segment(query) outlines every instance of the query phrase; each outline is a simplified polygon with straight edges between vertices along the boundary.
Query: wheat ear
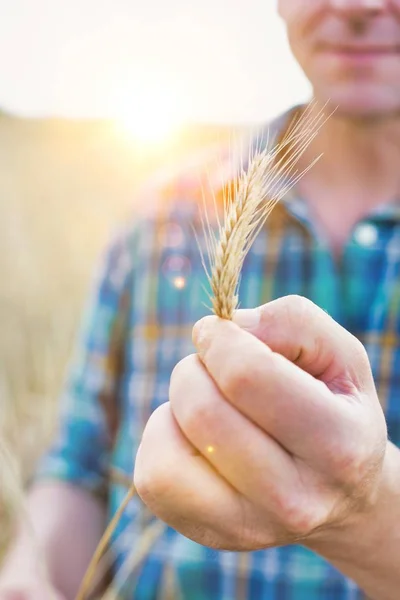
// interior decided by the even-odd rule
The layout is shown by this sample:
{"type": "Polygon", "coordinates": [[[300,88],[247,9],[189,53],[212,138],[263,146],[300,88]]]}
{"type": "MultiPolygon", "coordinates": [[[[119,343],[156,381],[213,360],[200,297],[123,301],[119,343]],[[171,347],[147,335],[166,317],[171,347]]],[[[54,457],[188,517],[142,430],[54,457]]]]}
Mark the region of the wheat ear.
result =
{"type": "MultiPolygon", "coordinates": [[[[203,262],[212,292],[211,299],[213,313],[224,319],[232,319],[238,304],[238,291],[240,275],[244,260],[254,240],[276,204],[317,161],[318,157],[300,173],[296,168],[298,161],[317,134],[326,119],[322,110],[315,114],[314,106],[310,105],[296,125],[289,129],[285,137],[273,148],[260,149],[261,141],[257,143],[254,151],[250,151],[247,172],[241,167],[232,192],[232,186],[225,187],[222,223],[218,218],[218,234],[212,229],[206,209],[203,221],[203,230],[206,241],[210,267],[206,267],[206,262],[203,256],[203,262]]],[[[216,212],[219,209],[214,198],[216,212]]]]}

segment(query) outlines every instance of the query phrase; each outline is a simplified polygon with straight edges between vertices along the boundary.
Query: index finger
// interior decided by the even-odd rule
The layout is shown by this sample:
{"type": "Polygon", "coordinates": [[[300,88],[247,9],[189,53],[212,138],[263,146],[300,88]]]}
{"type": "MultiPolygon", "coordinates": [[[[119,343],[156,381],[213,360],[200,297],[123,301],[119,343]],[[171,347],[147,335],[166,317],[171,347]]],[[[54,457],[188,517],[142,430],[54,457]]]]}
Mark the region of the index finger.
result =
{"type": "Polygon", "coordinates": [[[359,390],[373,387],[373,379],[366,352],[359,340],[333,319],[323,310],[305,297],[292,295],[277,299],[257,308],[237,311],[234,321],[265,343],[274,351],[281,354],[307,372],[325,382],[334,391],[348,392],[353,387],[359,390]]]}
{"type": "Polygon", "coordinates": [[[326,457],[316,455],[316,448],[323,449],[325,440],[334,438],[337,444],[354,436],[354,421],[350,404],[345,397],[335,396],[322,381],[316,379],[281,355],[274,352],[260,340],[231,322],[212,317],[206,317],[195,328],[194,339],[199,351],[199,355],[207,370],[226,399],[241,412],[279,442],[290,452],[303,459],[324,464],[326,457]]]}

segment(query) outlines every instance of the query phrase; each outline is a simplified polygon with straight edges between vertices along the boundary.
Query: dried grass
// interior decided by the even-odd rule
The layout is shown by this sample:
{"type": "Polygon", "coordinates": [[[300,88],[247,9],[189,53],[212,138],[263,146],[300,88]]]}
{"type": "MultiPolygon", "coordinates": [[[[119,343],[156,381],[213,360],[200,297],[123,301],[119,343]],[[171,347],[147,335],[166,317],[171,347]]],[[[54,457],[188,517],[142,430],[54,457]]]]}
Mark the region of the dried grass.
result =
{"type": "MultiPolygon", "coordinates": [[[[0,440],[8,449],[8,454],[1,457],[0,474],[3,483],[0,496],[15,497],[0,514],[0,562],[13,528],[17,507],[16,491],[27,485],[36,463],[53,436],[58,414],[58,399],[94,266],[116,227],[139,210],[138,191],[150,177],[161,182],[172,174],[188,155],[204,154],[210,145],[214,146],[216,136],[225,136],[221,129],[212,128],[190,129],[166,149],[152,151],[144,149],[125,136],[120,136],[111,122],[77,122],[16,119],[2,114],[0,120],[0,275],[0,440]],[[9,468],[10,456],[15,466],[9,468]]],[[[156,197],[154,186],[147,191],[150,196],[156,197]]]]}
{"type": "Polygon", "coordinates": [[[10,523],[14,515],[22,513],[24,498],[22,490],[22,484],[20,471],[17,462],[5,445],[4,441],[0,440],[0,520],[6,523],[10,523]]]}

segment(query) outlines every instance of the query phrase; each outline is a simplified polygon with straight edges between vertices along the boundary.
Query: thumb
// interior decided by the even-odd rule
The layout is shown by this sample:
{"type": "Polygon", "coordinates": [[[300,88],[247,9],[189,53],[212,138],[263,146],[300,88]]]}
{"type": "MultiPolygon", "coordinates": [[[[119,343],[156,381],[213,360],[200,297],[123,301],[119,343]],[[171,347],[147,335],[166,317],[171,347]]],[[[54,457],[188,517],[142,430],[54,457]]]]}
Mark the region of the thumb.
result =
{"type": "Polygon", "coordinates": [[[360,390],[366,386],[374,385],[366,351],[358,339],[337,323],[324,311],[308,299],[300,296],[287,296],[270,302],[257,308],[238,310],[235,314],[233,320],[237,325],[251,333],[274,351],[282,355],[305,371],[328,384],[338,380],[350,380],[360,390]]]}

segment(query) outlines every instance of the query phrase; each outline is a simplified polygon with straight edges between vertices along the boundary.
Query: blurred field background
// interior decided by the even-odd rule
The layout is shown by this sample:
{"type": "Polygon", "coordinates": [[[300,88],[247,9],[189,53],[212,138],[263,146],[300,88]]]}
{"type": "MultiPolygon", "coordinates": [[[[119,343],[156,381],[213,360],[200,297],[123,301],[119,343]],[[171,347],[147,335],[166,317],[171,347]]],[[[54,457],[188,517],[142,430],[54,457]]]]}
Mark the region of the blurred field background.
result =
{"type": "Polygon", "coordinates": [[[59,395],[94,266],[114,230],[138,211],[142,186],[156,175],[162,179],[183,166],[188,158],[219,149],[227,138],[266,120],[309,95],[308,84],[293,61],[276,10],[276,0],[249,0],[230,4],[223,0],[169,0],[104,0],[100,4],[95,0],[0,0],[0,506],[0,554],[5,545],[17,507],[18,483],[25,486],[37,460],[51,439],[57,415],[59,395]]]}
{"type": "MultiPolygon", "coordinates": [[[[188,156],[194,156],[218,145],[232,132],[234,128],[210,126],[184,128],[168,143],[150,147],[135,141],[114,122],[103,120],[90,121],[38,119],[21,119],[2,112],[0,119],[0,278],[0,439],[4,440],[24,483],[28,481],[36,461],[51,439],[57,415],[57,402],[94,267],[115,229],[134,216],[142,187],[155,176],[163,178],[183,164],[188,156]]],[[[10,530],[9,515],[5,515],[0,523],[0,548],[4,545],[10,530]]]]}

